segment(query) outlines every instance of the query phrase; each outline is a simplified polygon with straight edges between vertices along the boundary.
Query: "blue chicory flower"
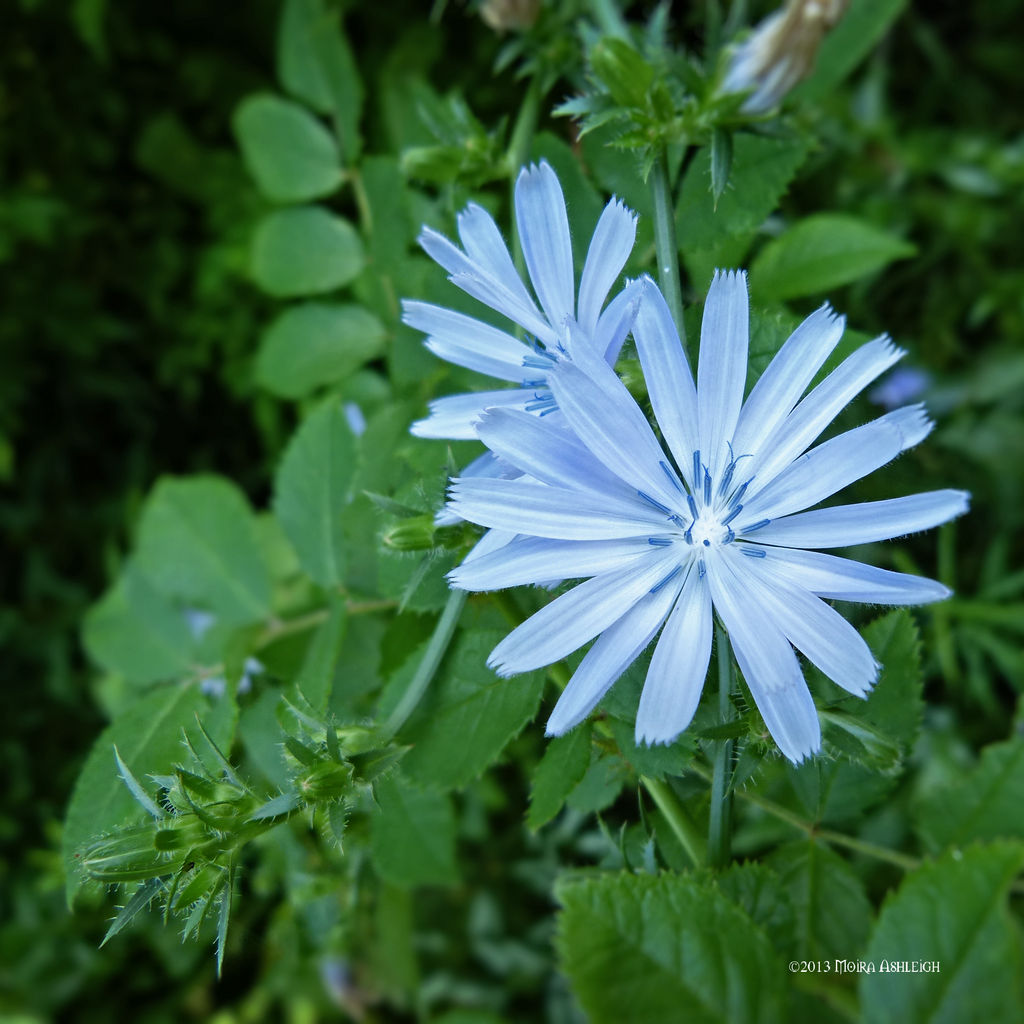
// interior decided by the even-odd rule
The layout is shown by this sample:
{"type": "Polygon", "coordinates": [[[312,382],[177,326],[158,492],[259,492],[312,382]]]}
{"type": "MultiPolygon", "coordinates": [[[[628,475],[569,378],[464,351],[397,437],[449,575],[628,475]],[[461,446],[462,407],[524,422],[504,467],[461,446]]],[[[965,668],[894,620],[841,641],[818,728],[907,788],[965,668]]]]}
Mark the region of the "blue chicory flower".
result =
{"type": "Polygon", "coordinates": [[[453,586],[478,592],[561,579],[585,579],[518,626],[493,650],[488,663],[502,676],[526,672],[557,661],[596,638],[554,708],[546,732],[559,736],[585,718],[619,676],[661,632],[647,673],[636,721],[637,742],[668,743],[691,723],[710,661],[714,609],[729,635],[738,664],[772,737],[794,764],[820,749],[820,725],[794,647],[845,690],[864,697],[877,679],[878,666],[863,638],[824,598],[883,604],[919,604],[943,599],[951,593],[941,583],[814,551],[886,539],[936,526],[966,511],[968,494],[946,489],[885,500],[806,511],[921,441],[933,427],[920,404],[902,408],[810,448],[842,408],[904,354],[885,335],[859,348],[801,399],[841,337],[845,322],[824,305],[793,332],[744,401],[748,347],[748,296],[744,273],[717,273],[704,308],[696,383],[663,297],[651,279],[644,278],[633,333],[666,453],[637,403],[605,361],[587,356],[555,365],[546,378],[570,431],[514,408],[492,408],[478,421],[478,435],[498,459],[522,475],[511,479],[462,478],[452,482],[449,508],[458,516],[514,538],[493,551],[477,553],[449,575],[453,586]]]}
{"type": "Polygon", "coordinates": [[[515,189],[516,222],[526,265],[540,309],[521,279],[492,216],[473,202],[457,217],[462,250],[432,229],[424,228],[419,241],[428,254],[449,273],[451,282],[516,324],[534,340],[530,343],[464,314],[425,302],[405,300],[403,322],[429,335],[425,346],[447,361],[514,384],[513,388],[443,397],[430,403],[430,416],[413,424],[413,434],[428,438],[476,439],[475,422],[486,408],[498,406],[546,415],[556,410],[546,379],[552,367],[572,356],[571,326],[576,343],[585,344],[613,364],[629,331],[635,307],[636,290],[626,289],[602,312],[602,306],[635,244],[636,215],[614,198],[605,208],[590,243],[577,298],[570,231],[563,193],[555,171],[544,161],[519,173],[515,189]]]}

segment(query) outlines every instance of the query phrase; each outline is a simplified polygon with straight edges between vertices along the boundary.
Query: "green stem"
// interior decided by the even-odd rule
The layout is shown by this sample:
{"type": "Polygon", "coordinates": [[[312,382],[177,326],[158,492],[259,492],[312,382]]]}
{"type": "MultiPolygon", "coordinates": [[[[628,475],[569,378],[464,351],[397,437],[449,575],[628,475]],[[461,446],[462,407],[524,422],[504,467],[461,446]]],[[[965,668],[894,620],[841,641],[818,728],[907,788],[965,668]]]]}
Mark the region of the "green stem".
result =
{"type": "MultiPolygon", "coordinates": [[[[513,213],[511,217],[512,233],[512,248],[514,264],[520,276],[525,276],[525,260],[520,243],[517,221],[514,215],[515,207],[515,188],[517,179],[521,169],[529,159],[538,121],[542,93],[538,76],[534,75],[531,79],[513,128],[506,157],[509,177],[509,206],[513,213]]],[[[517,329],[517,335],[521,336],[521,329],[517,329]]]]}
{"type": "MultiPolygon", "coordinates": [[[[709,866],[718,869],[724,868],[731,860],[732,805],[733,799],[730,790],[733,744],[731,738],[716,742],[712,781],[708,841],[709,866]]],[[[728,636],[720,623],[716,628],[717,659],[719,680],[719,723],[725,726],[732,718],[731,690],[732,686],[731,650],[728,636]]]]}
{"type": "Polygon", "coordinates": [[[453,636],[468,595],[467,591],[452,589],[445,607],[436,625],[423,657],[403,696],[382,727],[383,739],[389,740],[399,731],[418,704],[434,676],[453,636]]]}
{"type": "Polygon", "coordinates": [[[686,353],[686,335],[683,317],[683,310],[674,209],[669,180],[667,153],[663,149],[650,170],[650,184],[654,208],[654,229],[659,283],[678,331],[683,348],[686,353]]]}
{"type": "Polygon", "coordinates": [[[642,775],[640,780],[661,812],[695,867],[702,867],[707,861],[707,849],[703,836],[685,808],[667,782],[642,775]]]}

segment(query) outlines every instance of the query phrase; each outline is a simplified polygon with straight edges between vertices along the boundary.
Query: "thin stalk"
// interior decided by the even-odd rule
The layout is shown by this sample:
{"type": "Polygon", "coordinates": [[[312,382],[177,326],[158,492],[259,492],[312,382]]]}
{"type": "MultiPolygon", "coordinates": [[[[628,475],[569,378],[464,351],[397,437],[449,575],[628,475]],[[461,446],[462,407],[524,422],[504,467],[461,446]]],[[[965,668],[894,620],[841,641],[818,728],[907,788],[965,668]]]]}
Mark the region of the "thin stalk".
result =
{"type": "MultiPolygon", "coordinates": [[[[731,860],[732,805],[733,800],[730,787],[733,752],[733,740],[725,739],[716,743],[713,771],[709,822],[708,849],[709,865],[720,870],[731,860]]],[[[731,691],[732,687],[731,649],[728,636],[720,623],[716,628],[717,659],[719,680],[719,721],[723,726],[732,719],[731,691]]]]}
{"type": "Polygon", "coordinates": [[[640,780],[661,812],[695,867],[700,867],[707,863],[708,850],[703,836],[694,821],[667,782],[642,775],[640,780]]]}
{"type": "Polygon", "coordinates": [[[445,607],[436,625],[423,657],[414,675],[402,697],[382,727],[383,739],[390,739],[398,732],[415,709],[433,678],[450,643],[468,596],[468,591],[452,589],[445,607]]]}
{"type": "Polygon", "coordinates": [[[509,206],[513,214],[511,218],[512,228],[512,247],[514,263],[520,276],[525,276],[525,260],[520,243],[517,221],[514,215],[515,207],[515,185],[521,169],[529,159],[538,121],[542,93],[537,75],[531,79],[513,128],[506,157],[508,165],[509,183],[509,206]]]}
{"type": "Polygon", "coordinates": [[[650,174],[650,184],[654,208],[654,229],[659,283],[678,331],[683,348],[686,353],[686,335],[684,323],[674,208],[669,180],[667,153],[663,150],[653,164],[650,174]]]}

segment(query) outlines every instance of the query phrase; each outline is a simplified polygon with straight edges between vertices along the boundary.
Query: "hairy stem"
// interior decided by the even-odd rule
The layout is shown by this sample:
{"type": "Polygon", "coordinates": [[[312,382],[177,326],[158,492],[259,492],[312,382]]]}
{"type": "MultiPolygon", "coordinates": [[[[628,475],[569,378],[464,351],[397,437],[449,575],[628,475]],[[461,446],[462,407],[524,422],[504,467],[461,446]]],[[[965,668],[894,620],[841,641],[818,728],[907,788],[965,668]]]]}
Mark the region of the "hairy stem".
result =
{"type": "Polygon", "coordinates": [[[652,167],[649,178],[654,207],[654,229],[659,283],[678,331],[683,348],[686,353],[686,335],[684,323],[674,208],[670,186],[667,154],[663,149],[652,167]]]}
{"type": "Polygon", "coordinates": [[[646,776],[641,776],[640,780],[663,815],[695,867],[700,867],[707,863],[708,851],[703,836],[684,806],[666,781],[656,779],[646,776]]]}
{"type": "MultiPolygon", "coordinates": [[[[725,739],[716,742],[712,780],[708,844],[708,862],[711,867],[720,869],[726,866],[731,858],[732,798],[730,787],[733,751],[733,740],[725,739]]],[[[719,723],[726,725],[732,718],[732,705],[731,701],[732,681],[731,651],[728,636],[720,623],[716,628],[716,639],[719,682],[719,723]]]]}

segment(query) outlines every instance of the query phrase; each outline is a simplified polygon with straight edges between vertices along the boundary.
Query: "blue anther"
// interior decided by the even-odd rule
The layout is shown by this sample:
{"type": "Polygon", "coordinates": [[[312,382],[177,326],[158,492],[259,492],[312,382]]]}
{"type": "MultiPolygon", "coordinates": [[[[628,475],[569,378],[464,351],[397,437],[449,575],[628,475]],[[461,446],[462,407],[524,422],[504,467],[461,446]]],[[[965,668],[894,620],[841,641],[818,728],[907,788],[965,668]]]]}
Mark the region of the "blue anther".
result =
{"type": "Polygon", "coordinates": [[[709,471],[706,467],[704,471],[703,492],[705,505],[709,505],[711,501],[712,481],[709,471]]]}
{"type": "Polygon", "coordinates": [[[648,540],[649,545],[663,547],[671,546],[673,542],[670,538],[660,537],[649,537],[648,540]]]}
{"type": "Polygon", "coordinates": [[[665,577],[650,590],[650,594],[656,594],[668,584],[681,570],[681,565],[676,565],[665,577]]]}
{"type": "Polygon", "coordinates": [[[702,558],[698,563],[698,571],[699,579],[703,579],[706,574],[706,567],[705,563],[702,558]]]}
{"type": "Polygon", "coordinates": [[[730,506],[738,505],[741,501],[749,485],[750,481],[747,481],[737,489],[730,500],[730,506]]]}
{"type": "Polygon", "coordinates": [[[670,517],[673,515],[672,510],[648,494],[641,490],[637,490],[638,496],[645,500],[654,507],[665,514],[670,517]]]}
{"type": "Polygon", "coordinates": [[[740,549],[744,555],[756,558],[766,558],[766,552],[764,548],[742,545],[740,549]]]}
{"type": "Polygon", "coordinates": [[[736,464],[735,461],[731,461],[727,467],[719,486],[719,494],[725,494],[732,480],[736,464]]]}
{"type": "Polygon", "coordinates": [[[692,537],[692,527],[686,531],[684,535],[684,540],[688,545],[692,545],[693,542],[692,537]]]}
{"type": "Polygon", "coordinates": [[[679,493],[685,493],[685,492],[677,477],[664,460],[659,460],[659,464],[666,476],[675,488],[681,492],[679,493]]]}
{"type": "Polygon", "coordinates": [[[735,538],[735,533],[730,527],[727,531],[727,534],[724,540],[722,541],[723,545],[731,543],[735,538]]]}
{"type": "Polygon", "coordinates": [[[542,418],[547,415],[554,413],[558,410],[556,405],[551,405],[551,406],[540,411],[539,416],[542,418]]]}
{"type": "Polygon", "coordinates": [[[669,520],[675,525],[681,529],[685,528],[685,524],[680,516],[676,514],[669,515],[669,520]]]}
{"type": "Polygon", "coordinates": [[[744,528],[742,532],[745,534],[761,529],[771,523],[771,519],[764,519],[744,528]]]}
{"type": "Polygon", "coordinates": [[[526,412],[533,412],[542,409],[546,409],[549,413],[556,408],[554,395],[543,396],[535,394],[535,400],[523,406],[526,412]]]}
{"type": "Polygon", "coordinates": [[[521,366],[525,367],[543,370],[550,370],[557,359],[547,353],[539,352],[536,354],[530,354],[523,357],[521,366]]]}
{"type": "Polygon", "coordinates": [[[701,463],[701,454],[699,450],[693,452],[693,475],[694,485],[700,479],[701,463]]]}
{"type": "Polygon", "coordinates": [[[699,517],[695,501],[692,495],[687,494],[687,500],[690,512],[693,519],[695,522],[699,517]]]}
{"type": "Polygon", "coordinates": [[[722,522],[722,525],[728,526],[742,511],[743,507],[742,504],[736,506],[722,522]]]}
{"type": "Polygon", "coordinates": [[[524,380],[522,383],[522,388],[537,388],[546,386],[547,382],[543,377],[539,379],[524,380]]]}

